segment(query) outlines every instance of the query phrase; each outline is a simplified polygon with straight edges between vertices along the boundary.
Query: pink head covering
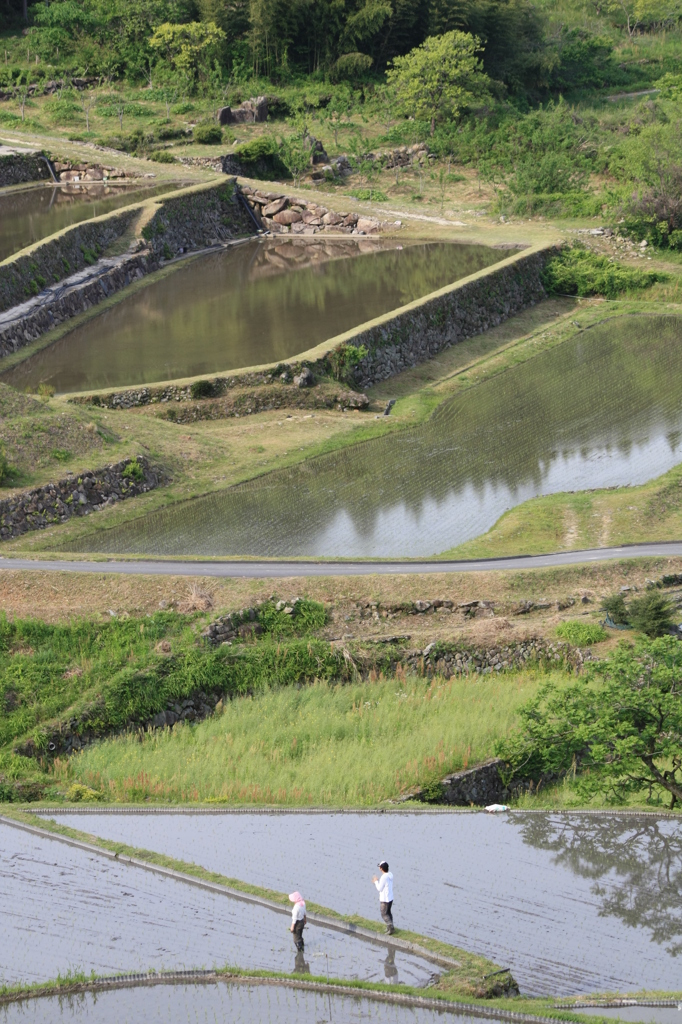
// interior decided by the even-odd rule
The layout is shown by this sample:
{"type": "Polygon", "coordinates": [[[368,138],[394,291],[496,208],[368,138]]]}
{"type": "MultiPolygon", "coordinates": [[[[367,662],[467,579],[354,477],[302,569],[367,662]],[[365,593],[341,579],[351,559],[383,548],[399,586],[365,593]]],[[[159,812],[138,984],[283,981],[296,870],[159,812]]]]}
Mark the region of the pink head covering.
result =
{"type": "Polygon", "coordinates": [[[298,891],[295,891],[289,895],[289,900],[294,903],[301,903],[305,902],[302,896],[298,891]]]}

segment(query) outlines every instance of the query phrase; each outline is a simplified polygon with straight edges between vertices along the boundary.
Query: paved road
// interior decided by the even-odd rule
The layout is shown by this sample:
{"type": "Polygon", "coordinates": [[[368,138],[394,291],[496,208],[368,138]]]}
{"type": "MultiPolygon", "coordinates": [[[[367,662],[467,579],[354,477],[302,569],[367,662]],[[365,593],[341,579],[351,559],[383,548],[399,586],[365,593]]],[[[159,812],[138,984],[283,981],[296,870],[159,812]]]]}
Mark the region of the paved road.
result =
{"type": "Polygon", "coordinates": [[[27,570],[79,572],[102,574],[132,574],[251,578],[264,578],[443,573],[542,568],[637,557],[682,556],[682,541],[642,544],[540,555],[464,561],[348,561],[344,562],[300,561],[167,561],[160,560],[111,561],[44,561],[14,558],[0,558],[0,570],[27,570]]]}

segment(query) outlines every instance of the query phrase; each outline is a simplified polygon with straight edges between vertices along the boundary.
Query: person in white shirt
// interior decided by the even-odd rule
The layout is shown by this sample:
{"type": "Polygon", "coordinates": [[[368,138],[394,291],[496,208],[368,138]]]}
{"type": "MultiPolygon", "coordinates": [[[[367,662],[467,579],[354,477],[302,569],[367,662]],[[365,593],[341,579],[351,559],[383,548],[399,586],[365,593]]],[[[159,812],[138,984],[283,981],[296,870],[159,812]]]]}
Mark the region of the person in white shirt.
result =
{"type": "Polygon", "coordinates": [[[389,866],[387,860],[382,860],[378,865],[380,869],[381,873],[380,877],[374,876],[372,880],[379,893],[381,915],[386,925],[388,934],[392,934],[395,929],[392,914],[393,892],[393,874],[389,870],[389,866]]]}
{"type": "Polygon", "coordinates": [[[290,928],[297,951],[302,952],[304,949],[303,930],[307,922],[305,901],[299,892],[296,891],[289,895],[289,899],[294,905],[292,909],[292,920],[290,928]]]}

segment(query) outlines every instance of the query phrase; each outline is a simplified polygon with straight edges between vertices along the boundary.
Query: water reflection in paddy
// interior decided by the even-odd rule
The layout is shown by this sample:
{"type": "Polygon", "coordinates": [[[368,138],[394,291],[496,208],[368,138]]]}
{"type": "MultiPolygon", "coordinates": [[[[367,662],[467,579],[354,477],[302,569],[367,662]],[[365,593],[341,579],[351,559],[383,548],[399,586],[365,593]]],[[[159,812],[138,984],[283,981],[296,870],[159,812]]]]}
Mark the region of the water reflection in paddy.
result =
{"type": "Polygon", "coordinates": [[[510,966],[524,993],[566,995],[599,991],[682,990],[682,831],[678,820],[613,815],[607,816],[532,814],[495,818],[482,814],[338,814],[94,815],[59,815],[59,820],[104,837],[198,862],[208,869],[281,890],[288,886],[293,864],[309,898],[344,912],[377,918],[376,894],[370,880],[379,857],[387,857],[395,878],[395,924],[482,954],[503,966],[510,966]]]}
{"type": "Polygon", "coordinates": [[[90,993],[78,996],[31,1000],[0,1008],[0,1024],[46,1024],[64,1024],[75,1021],[91,1024],[225,1024],[322,1024],[333,1021],[337,1024],[363,1024],[367,1021],[377,1024],[444,1024],[447,1020],[463,1024],[480,1024],[480,1018],[448,1012],[387,1004],[360,997],[351,997],[270,986],[227,983],[169,984],[90,993]]]}
{"type": "Polygon", "coordinates": [[[336,452],[161,511],[114,529],[69,542],[64,550],[196,555],[395,557],[433,555],[463,542],[489,529],[505,510],[533,496],[563,491],[642,483],[668,470],[682,459],[682,319],[672,316],[634,316],[608,320],[448,401],[423,425],[336,452]]]}
{"type": "Polygon", "coordinates": [[[0,192],[0,262],[17,251],[70,225],[84,221],[154,196],[172,191],[180,186],[172,183],[161,185],[128,185],[104,183],[95,183],[86,185],[73,184],[49,185],[0,192]]]}
{"type": "Polygon", "coordinates": [[[274,240],[249,242],[184,264],[107,310],[3,375],[5,382],[19,388],[46,382],[62,392],[174,379],[277,361],[302,352],[321,342],[507,257],[508,253],[481,246],[438,243],[404,246],[379,240],[274,240]]]}
{"type": "MultiPolygon", "coordinates": [[[[168,969],[207,969],[232,963],[244,968],[289,972],[308,969],[315,974],[327,973],[338,978],[390,981],[395,977],[416,987],[425,984],[437,968],[419,958],[397,951],[391,961],[389,949],[319,927],[308,926],[305,935],[305,959],[297,963],[287,916],[159,876],[5,826],[0,831],[0,983],[47,981],[70,970],[102,975],[168,969]]],[[[300,883],[295,863],[289,891],[300,883]]]]}

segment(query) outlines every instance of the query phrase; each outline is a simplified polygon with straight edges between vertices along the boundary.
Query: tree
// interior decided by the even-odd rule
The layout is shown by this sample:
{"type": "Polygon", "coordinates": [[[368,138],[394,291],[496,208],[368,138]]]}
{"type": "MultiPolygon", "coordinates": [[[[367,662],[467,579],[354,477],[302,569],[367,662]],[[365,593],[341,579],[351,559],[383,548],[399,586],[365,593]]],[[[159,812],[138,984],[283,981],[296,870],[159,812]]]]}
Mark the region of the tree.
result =
{"type": "Polygon", "coordinates": [[[648,790],[649,797],[664,792],[671,796],[671,807],[682,800],[682,644],[672,636],[643,641],[634,646],[622,645],[607,661],[599,663],[587,674],[565,687],[548,684],[521,710],[522,728],[519,734],[501,745],[500,752],[508,762],[512,773],[564,775],[573,771],[579,791],[588,796],[600,793],[619,803],[629,794],[648,790]]]}
{"type": "Polygon", "coordinates": [[[218,56],[218,52],[225,37],[223,31],[211,22],[191,22],[186,24],[164,23],[157,28],[150,40],[150,46],[163,55],[174,70],[189,77],[192,81],[206,77],[218,56]]]}
{"type": "Polygon", "coordinates": [[[443,35],[430,37],[422,44],[404,56],[395,58],[387,74],[388,83],[395,88],[397,99],[404,113],[430,122],[432,136],[437,122],[456,118],[463,107],[485,91],[489,81],[482,70],[482,62],[476,55],[481,49],[480,39],[469,34],[454,30],[443,35]]]}

